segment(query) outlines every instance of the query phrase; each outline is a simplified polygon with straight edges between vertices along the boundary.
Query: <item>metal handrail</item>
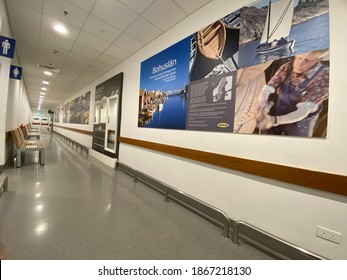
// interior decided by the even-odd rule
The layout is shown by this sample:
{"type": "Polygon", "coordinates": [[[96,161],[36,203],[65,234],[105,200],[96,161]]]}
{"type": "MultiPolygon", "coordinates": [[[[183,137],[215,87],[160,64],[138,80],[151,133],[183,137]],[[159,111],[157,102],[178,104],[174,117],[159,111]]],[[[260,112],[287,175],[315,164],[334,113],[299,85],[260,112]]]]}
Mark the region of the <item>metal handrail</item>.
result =
{"type": "Polygon", "coordinates": [[[89,151],[88,147],[85,146],[74,140],[73,140],[66,136],[53,130],[52,132],[63,138],[64,143],[65,142],[68,142],[69,146],[71,142],[71,144],[72,148],[75,144],[76,146],[76,152],[79,145],[80,146],[81,152],[82,155],[82,150],[85,150],[88,156],[89,151]]]}
{"type": "Polygon", "coordinates": [[[241,226],[244,226],[252,229],[264,235],[282,243],[296,250],[297,250],[304,255],[316,259],[321,260],[325,260],[326,258],[302,248],[278,237],[265,231],[254,226],[246,222],[239,220],[240,221],[235,221],[233,227],[233,231],[232,242],[237,245],[239,245],[239,230],[241,226]]]}
{"type": "Polygon", "coordinates": [[[182,191],[170,186],[166,186],[165,197],[166,201],[168,201],[170,189],[179,193],[184,196],[188,197],[190,199],[194,200],[199,203],[207,207],[208,207],[217,212],[223,216],[225,220],[224,223],[223,235],[225,238],[229,238],[229,218],[225,212],[207,203],[188,194],[182,191]]]}
{"type": "Polygon", "coordinates": [[[8,190],[8,180],[7,176],[0,175],[0,179],[1,193],[0,195],[1,197],[3,192],[7,192],[8,190]]]}
{"type": "MultiPolygon", "coordinates": [[[[219,209],[207,203],[188,194],[169,185],[165,183],[160,181],[155,178],[141,172],[125,164],[118,161],[117,163],[117,167],[119,167],[119,164],[124,166],[128,168],[129,169],[133,170],[134,174],[134,181],[139,180],[138,175],[141,174],[150,179],[159,183],[165,187],[165,197],[164,201],[168,202],[169,198],[170,190],[174,191],[180,194],[213,210],[220,214],[224,217],[224,224],[223,235],[225,238],[229,238],[229,226],[230,226],[229,222],[230,220],[226,213],[219,209]]],[[[144,183],[146,183],[145,180],[144,183]]]]}

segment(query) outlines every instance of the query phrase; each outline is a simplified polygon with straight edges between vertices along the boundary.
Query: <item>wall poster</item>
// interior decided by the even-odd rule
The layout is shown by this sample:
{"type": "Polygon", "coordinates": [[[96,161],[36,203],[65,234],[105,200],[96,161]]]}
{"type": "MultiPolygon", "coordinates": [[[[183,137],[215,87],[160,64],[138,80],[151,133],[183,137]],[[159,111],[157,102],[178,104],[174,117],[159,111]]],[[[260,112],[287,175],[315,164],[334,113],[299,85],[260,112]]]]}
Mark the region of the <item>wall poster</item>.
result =
{"type": "Polygon", "coordinates": [[[89,90],[88,92],[63,105],[63,122],[66,123],[85,124],[89,124],[90,99],[90,95],[91,93],[89,90]]]}
{"type": "Polygon", "coordinates": [[[60,109],[58,108],[54,110],[54,120],[53,121],[57,123],[59,123],[60,113],[60,109]]]}
{"type": "Polygon", "coordinates": [[[119,143],[117,140],[120,135],[121,102],[123,79],[123,73],[119,73],[111,78],[96,86],[95,93],[95,104],[93,134],[93,141],[92,148],[100,153],[104,154],[112,158],[116,158],[118,155],[119,143]]]}
{"type": "Polygon", "coordinates": [[[259,0],[229,14],[141,63],[138,126],[150,128],[179,129],[254,134],[270,134],[309,137],[326,137],[327,125],[329,82],[329,0],[259,0]]]}

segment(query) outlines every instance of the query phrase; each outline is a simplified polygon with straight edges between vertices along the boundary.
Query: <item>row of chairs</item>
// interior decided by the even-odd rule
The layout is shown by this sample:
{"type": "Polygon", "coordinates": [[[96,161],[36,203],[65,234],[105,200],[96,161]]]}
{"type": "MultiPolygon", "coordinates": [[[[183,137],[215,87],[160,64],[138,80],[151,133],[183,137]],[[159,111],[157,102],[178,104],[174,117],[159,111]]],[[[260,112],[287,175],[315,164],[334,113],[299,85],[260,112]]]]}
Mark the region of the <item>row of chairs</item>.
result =
{"type": "Polygon", "coordinates": [[[26,139],[35,138],[38,140],[40,140],[40,133],[38,129],[31,126],[31,124],[27,124],[25,125],[21,125],[20,127],[22,130],[26,139]]]}
{"type": "Polygon", "coordinates": [[[39,131],[34,129],[29,125],[24,125],[14,130],[10,131],[15,146],[16,160],[16,167],[21,167],[21,156],[22,152],[28,152],[37,151],[39,152],[40,164],[43,165],[45,164],[45,147],[40,137],[39,131]],[[32,137],[36,137],[36,140],[28,140],[32,137]]]}

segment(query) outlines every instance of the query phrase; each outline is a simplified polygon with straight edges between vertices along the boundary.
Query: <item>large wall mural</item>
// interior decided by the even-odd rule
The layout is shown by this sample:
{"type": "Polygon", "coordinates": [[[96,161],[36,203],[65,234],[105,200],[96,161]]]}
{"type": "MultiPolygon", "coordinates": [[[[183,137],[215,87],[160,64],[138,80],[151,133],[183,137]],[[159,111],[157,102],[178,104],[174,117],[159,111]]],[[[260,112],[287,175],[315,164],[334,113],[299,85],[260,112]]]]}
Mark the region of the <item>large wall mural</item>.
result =
{"type": "Polygon", "coordinates": [[[89,124],[90,102],[90,96],[91,92],[89,90],[88,92],[63,105],[63,123],[87,124],[89,124]]]}
{"type": "Polygon", "coordinates": [[[275,0],[271,1],[259,0],[229,14],[141,63],[141,76],[140,81],[138,126],[150,128],[179,129],[255,134],[270,134],[309,137],[326,137],[327,124],[329,81],[329,0],[275,0]]]}

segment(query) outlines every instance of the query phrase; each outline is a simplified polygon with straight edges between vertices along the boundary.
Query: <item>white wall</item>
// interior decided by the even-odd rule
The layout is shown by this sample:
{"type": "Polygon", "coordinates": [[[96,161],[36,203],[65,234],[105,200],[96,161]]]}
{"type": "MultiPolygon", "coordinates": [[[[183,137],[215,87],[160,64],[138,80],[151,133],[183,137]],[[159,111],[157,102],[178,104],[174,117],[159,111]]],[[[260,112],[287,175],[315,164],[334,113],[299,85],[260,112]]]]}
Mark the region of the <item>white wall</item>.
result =
{"type": "MultiPolygon", "coordinates": [[[[30,122],[31,114],[31,108],[27,95],[23,80],[19,80],[9,79],[10,64],[19,65],[17,58],[11,59],[3,57],[0,57],[1,70],[0,71],[0,145],[0,166],[5,164],[11,153],[13,144],[5,138],[6,132],[16,128],[21,124],[25,124],[30,122]]],[[[1,35],[12,37],[4,3],[3,0],[0,0],[0,25],[1,35]]]]}
{"type": "MultiPolygon", "coordinates": [[[[345,148],[347,111],[344,106],[347,102],[345,68],[347,57],[345,47],[347,43],[346,36],[341,35],[343,27],[347,25],[345,13],[347,9],[347,1],[343,0],[330,1],[331,46],[330,61],[331,70],[328,135],[327,139],[314,139],[257,135],[225,134],[221,133],[137,128],[138,104],[138,95],[140,80],[140,65],[142,61],[161,51],[203,27],[250,2],[249,0],[236,1],[224,0],[215,0],[198,11],[143,48],[102,77],[80,92],[76,96],[89,90],[94,90],[96,85],[120,72],[124,72],[123,101],[121,136],[178,146],[244,158],[319,171],[347,175],[347,149],[345,148]]],[[[347,259],[347,197],[336,195],[216,167],[127,145],[120,144],[120,161],[221,209],[226,212],[231,219],[245,221],[302,247],[331,259],[347,259]],[[343,242],[339,245],[315,237],[315,233],[317,224],[343,233],[343,242]]],[[[91,116],[94,108],[91,108],[91,116]]]]}
{"type": "MultiPolygon", "coordinates": [[[[234,220],[243,220],[295,244],[329,258],[339,259],[347,258],[347,197],[336,195],[227,170],[142,149],[127,145],[120,144],[120,161],[190,194],[223,210],[234,220]],[[320,225],[343,233],[342,243],[338,245],[315,237],[316,225],[320,225]]],[[[120,132],[122,136],[217,153],[244,158],[326,172],[347,175],[347,150],[344,145],[347,134],[344,121],[347,117],[345,106],[347,102],[345,71],[345,65],[347,61],[347,54],[344,47],[347,43],[345,36],[341,36],[341,26],[347,26],[347,20],[344,13],[347,9],[347,2],[343,0],[330,1],[331,29],[331,76],[329,106],[329,122],[327,139],[313,139],[257,135],[223,134],[221,133],[167,130],[142,128],[137,127],[137,112],[140,66],[141,62],[219,18],[251,1],[239,1],[217,0],[209,4],[153,42],[146,46],[130,58],[114,69],[113,74],[123,71],[124,75],[122,128],[120,132]]]]}
{"type": "Polygon", "coordinates": [[[6,131],[12,130],[18,128],[22,124],[26,124],[31,122],[30,118],[31,114],[30,104],[27,95],[23,82],[23,81],[19,80],[11,79],[9,80],[8,95],[7,108],[6,125],[6,131]]]}

